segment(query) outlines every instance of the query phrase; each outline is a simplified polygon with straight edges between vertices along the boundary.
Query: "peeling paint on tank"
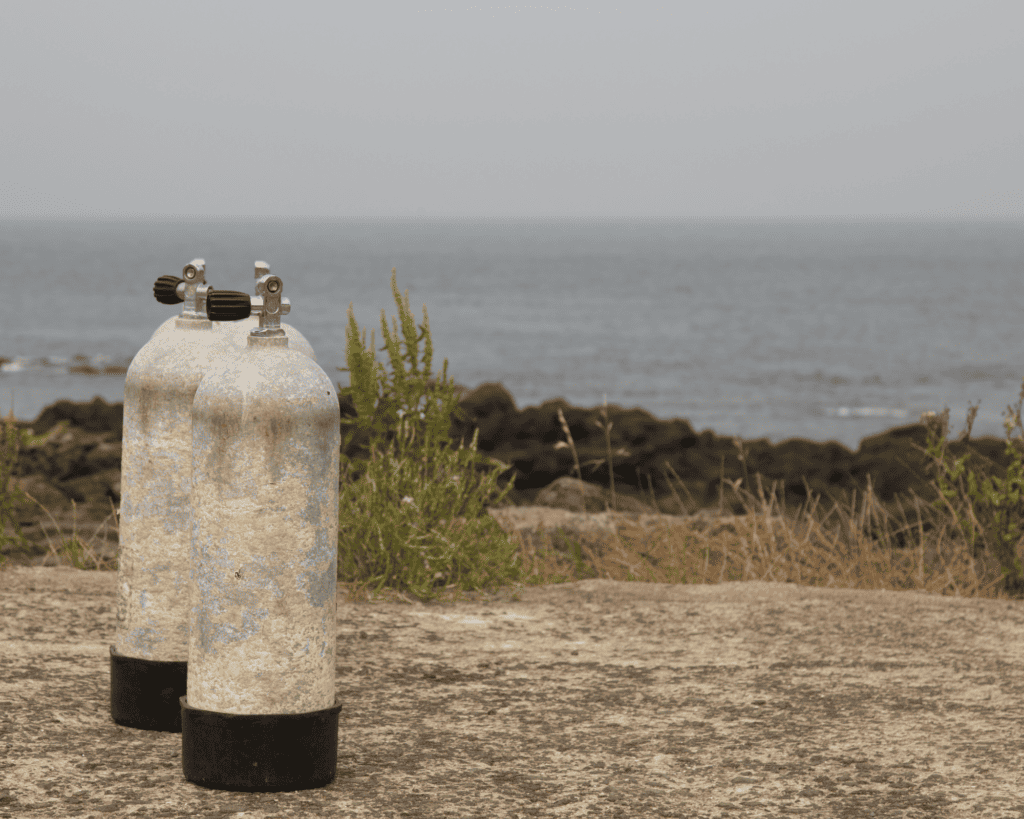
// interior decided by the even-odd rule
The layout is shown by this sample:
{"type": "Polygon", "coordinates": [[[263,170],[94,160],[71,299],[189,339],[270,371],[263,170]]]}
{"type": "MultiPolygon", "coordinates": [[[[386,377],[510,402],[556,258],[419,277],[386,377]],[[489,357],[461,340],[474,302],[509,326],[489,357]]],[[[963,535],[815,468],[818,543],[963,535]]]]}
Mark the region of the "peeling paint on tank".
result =
{"type": "Polygon", "coordinates": [[[213,623],[208,620],[205,624],[205,629],[201,626],[200,642],[204,645],[209,653],[217,654],[217,644],[224,644],[235,643],[246,640],[259,632],[262,623],[270,614],[269,610],[262,608],[246,608],[241,613],[241,622],[238,626],[228,623],[213,623]]]}
{"type": "Polygon", "coordinates": [[[304,554],[298,565],[304,570],[296,575],[297,590],[303,592],[310,606],[316,608],[326,606],[336,599],[337,569],[337,552],[336,547],[331,548],[331,544],[325,543],[327,536],[317,531],[315,546],[304,554]]]}
{"type": "Polygon", "coordinates": [[[154,628],[137,628],[126,632],[122,646],[114,646],[118,653],[129,656],[150,657],[161,643],[164,642],[162,634],[154,628]]]}
{"type": "Polygon", "coordinates": [[[161,660],[173,659],[183,649],[187,658],[188,634],[188,587],[183,566],[187,566],[188,552],[177,539],[167,540],[158,522],[150,521],[147,526],[139,526],[140,520],[126,522],[122,529],[122,541],[118,603],[118,626],[115,638],[115,649],[122,654],[161,660]],[[153,630],[163,635],[160,641],[147,641],[144,654],[132,653],[129,635],[141,628],[153,630]]]}
{"type": "Polygon", "coordinates": [[[160,516],[161,523],[166,534],[180,534],[185,532],[188,528],[190,507],[187,498],[187,493],[177,496],[166,505],[164,514],[160,516]]]}
{"type": "Polygon", "coordinates": [[[259,621],[271,615],[271,611],[262,604],[282,599],[284,592],[272,568],[259,556],[243,555],[230,547],[225,536],[215,547],[198,540],[193,555],[192,589],[193,601],[193,618],[198,624],[198,633],[193,635],[198,649],[204,652],[214,652],[214,644],[246,639],[257,633],[259,621]]]}

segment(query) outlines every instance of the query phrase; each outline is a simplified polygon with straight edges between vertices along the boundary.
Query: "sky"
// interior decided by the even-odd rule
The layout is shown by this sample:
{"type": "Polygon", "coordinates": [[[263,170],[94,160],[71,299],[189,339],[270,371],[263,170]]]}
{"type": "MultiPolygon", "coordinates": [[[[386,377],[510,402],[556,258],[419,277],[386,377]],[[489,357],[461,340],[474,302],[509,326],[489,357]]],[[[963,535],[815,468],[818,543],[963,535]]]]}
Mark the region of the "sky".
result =
{"type": "Polygon", "coordinates": [[[514,3],[118,2],[3,1],[0,17],[0,217],[311,217],[353,219],[712,219],[891,218],[1024,219],[1024,3],[938,0],[841,3],[750,0],[703,2],[514,3]]]}

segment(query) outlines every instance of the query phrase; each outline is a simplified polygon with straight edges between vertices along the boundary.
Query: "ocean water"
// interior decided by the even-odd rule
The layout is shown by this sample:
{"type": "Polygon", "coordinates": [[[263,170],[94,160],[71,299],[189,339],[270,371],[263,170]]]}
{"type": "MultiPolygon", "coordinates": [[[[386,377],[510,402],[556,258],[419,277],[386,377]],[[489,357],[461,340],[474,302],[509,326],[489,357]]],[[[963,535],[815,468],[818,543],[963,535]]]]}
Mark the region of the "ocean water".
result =
{"type": "Polygon", "coordinates": [[[447,357],[449,375],[466,387],[501,380],[523,408],[560,395],[575,405],[641,407],[662,418],[687,417],[695,427],[748,438],[837,440],[854,448],[863,437],[949,406],[959,422],[971,403],[981,403],[974,433],[1002,435],[1001,414],[1017,397],[1024,377],[1024,225],[1013,223],[703,223],[355,222],[191,219],[172,221],[0,221],[0,410],[27,420],[58,398],[123,400],[124,370],[158,325],[176,311],[153,300],[152,284],[159,275],[176,274],[193,256],[207,259],[207,280],[216,288],[252,291],[254,260],[265,260],[282,279],[293,310],[285,319],[306,335],[328,375],[343,386],[346,310],[351,302],[360,327],[374,329],[380,347],[380,312],[397,315],[389,284],[393,266],[420,322],[427,304],[437,371],[447,357]]]}

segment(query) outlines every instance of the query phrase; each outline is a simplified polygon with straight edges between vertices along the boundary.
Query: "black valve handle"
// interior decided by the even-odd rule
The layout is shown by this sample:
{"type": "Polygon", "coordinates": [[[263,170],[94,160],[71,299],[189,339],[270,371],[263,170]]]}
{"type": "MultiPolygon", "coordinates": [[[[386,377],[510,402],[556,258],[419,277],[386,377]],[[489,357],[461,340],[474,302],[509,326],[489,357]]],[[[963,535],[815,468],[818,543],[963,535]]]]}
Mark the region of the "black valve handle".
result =
{"type": "Polygon", "coordinates": [[[165,304],[177,304],[183,302],[183,298],[177,294],[177,286],[185,280],[176,276],[160,276],[154,285],[154,295],[158,302],[165,304]]]}
{"type": "Polygon", "coordinates": [[[214,321],[236,321],[249,317],[251,313],[252,297],[242,292],[221,290],[215,291],[211,289],[207,296],[207,316],[214,321]]]}

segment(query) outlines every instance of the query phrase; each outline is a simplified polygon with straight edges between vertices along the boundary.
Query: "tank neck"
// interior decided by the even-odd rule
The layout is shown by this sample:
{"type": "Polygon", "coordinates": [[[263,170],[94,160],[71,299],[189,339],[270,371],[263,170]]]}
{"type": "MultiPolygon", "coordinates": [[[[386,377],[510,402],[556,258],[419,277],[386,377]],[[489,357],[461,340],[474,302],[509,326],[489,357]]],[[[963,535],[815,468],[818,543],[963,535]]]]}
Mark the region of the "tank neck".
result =
{"type": "Polygon", "coordinates": [[[247,342],[249,348],[268,348],[272,347],[281,348],[288,348],[288,338],[283,332],[279,335],[257,335],[258,327],[249,334],[247,342]]]}
{"type": "Polygon", "coordinates": [[[194,314],[184,314],[175,318],[175,328],[179,330],[213,330],[213,322],[205,316],[194,314]]]}

